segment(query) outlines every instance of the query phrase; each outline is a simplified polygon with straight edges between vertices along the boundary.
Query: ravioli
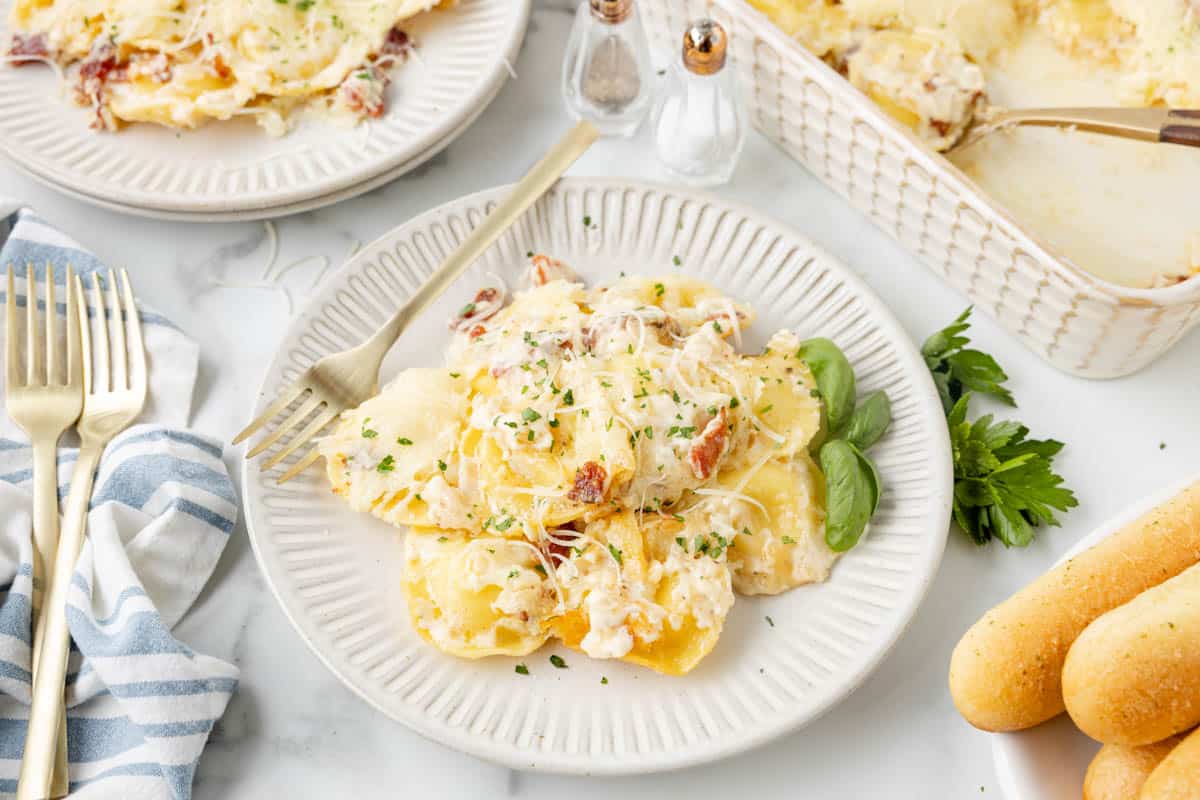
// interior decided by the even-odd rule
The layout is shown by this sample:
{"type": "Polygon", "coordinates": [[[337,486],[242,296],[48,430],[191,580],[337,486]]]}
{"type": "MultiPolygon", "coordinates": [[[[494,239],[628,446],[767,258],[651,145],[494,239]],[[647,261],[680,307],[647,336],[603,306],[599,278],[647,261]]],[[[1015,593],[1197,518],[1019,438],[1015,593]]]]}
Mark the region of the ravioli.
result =
{"type": "Polygon", "coordinates": [[[316,110],[354,121],[382,115],[390,65],[406,58],[411,42],[398,24],[432,8],[437,0],[134,0],[15,0],[10,17],[13,56],[43,56],[67,67],[78,65],[75,92],[78,103],[94,108],[94,127],[115,129],[125,122],[149,122],[176,128],[194,128],[210,120],[250,114],[271,133],[283,133],[299,111],[316,110]]]}
{"type": "Polygon", "coordinates": [[[589,289],[563,263],[535,254],[528,267],[531,288],[510,294],[504,285],[480,288],[450,321],[451,341],[444,369],[406,369],[377,397],[346,413],[321,445],[332,486],[351,506],[407,528],[405,589],[414,625],[435,648],[460,657],[528,653],[552,636],[592,658],[623,660],[670,675],[686,674],[717,646],[736,593],[775,593],[826,577],[836,556],[824,543],[820,476],[807,451],[821,434],[822,407],[810,371],[798,358],[799,337],[780,330],[757,355],[740,353],[741,337],[754,312],[691,276],[626,277],[589,289]]]}
{"type": "Polygon", "coordinates": [[[910,128],[933,149],[945,150],[956,144],[978,114],[987,112],[984,70],[1015,50],[1023,35],[1036,28],[1048,36],[1061,51],[1086,63],[1116,67],[1120,74],[1118,94],[1123,105],[1190,108],[1200,104],[1200,18],[1193,0],[890,0],[748,0],[787,33],[843,74],[893,118],[910,128]]]}

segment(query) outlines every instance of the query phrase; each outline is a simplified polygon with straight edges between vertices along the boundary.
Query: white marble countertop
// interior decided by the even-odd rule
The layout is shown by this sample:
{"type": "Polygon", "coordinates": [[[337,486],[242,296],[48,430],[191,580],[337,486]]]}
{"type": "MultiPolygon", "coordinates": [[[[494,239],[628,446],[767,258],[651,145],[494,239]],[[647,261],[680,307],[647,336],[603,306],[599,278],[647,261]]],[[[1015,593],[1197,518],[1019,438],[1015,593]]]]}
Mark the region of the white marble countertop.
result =
{"type": "MultiPolygon", "coordinates": [[[[717,797],[752,790],[756,797],[998,798],[988,738],[961,721],[952,708],[945,681],[949,653],[960,634],[978,615],[1050,565],[1071,543],[1137,498],[1196,469],[1200,432],[1195,396],[1200,336],[1192,335],[1159,362],[1130,379],[1092,383],[1058,373],[981,315],[974,326],[975,340],[1004,364],[1021,407],[1018,413],[1036,434],[1068,442],[1058,464],[1082,502],[1059,529],[1044,530],[1029,549],[978,548],[953,531],[937,581],[907,634],[874,675],[844,703],[807,728],[748,754],[700,768],[638,778],[594,779],[516,773],[430,743],[365,705],[324,668],[287,622],[261,579],[243,527],[239,526],[213,579],[177,633],[197,650],[236,661],[242,669],[242,684],[198,767],[196,798],[440,797],[605,798],[717,797]]],[[[194,427],[228,439],[246,419],[265,366],[288,319],[286,304],[279,292],[217,288],[213,280],[256,281],[268,255],[262,223],[191,225],[126,217],[66,198],[0,163],[0,188],[26,201],[114,265],[128,265],[146,302],[162,311],[202,343],[202,373],[195,401],[194,427]]],[[[315,254],[340,264],[355,242],[367,243],[417,213],[466,193],[515,180],[568,124],[557,89],[559,63],[570,22],[571,0],[535,0],[531,26],[512,81],[468,133],[428,164],[383,188],[324,210],[277,220],[281,265],[315,254]]],[[[802,168],[754,133],[732,182],[717,193],[776,215],[859,272],[890,307],[916,342],[954,317],[967,303],[802,168]]],[[[644,135],[631,142],[603,142],[576,165],[572,174],[658,177],[644,135]]],[[[309,261],[284,278],[301,302],[318,266],[309,261]]],[[[230,469],[239,468],[240,450],[227,452],[230,469]]]]}

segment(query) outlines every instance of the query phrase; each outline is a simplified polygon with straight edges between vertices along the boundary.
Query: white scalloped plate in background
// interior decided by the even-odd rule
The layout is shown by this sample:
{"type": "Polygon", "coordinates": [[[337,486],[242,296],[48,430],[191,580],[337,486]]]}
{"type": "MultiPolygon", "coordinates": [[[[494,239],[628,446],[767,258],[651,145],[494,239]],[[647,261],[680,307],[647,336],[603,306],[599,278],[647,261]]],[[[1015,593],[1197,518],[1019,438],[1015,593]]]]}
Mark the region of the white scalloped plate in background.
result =
{"type": "MultiPolygon", "coordinates": [[[[1085,773],[1100,745],[1078,730],[1065,713],[1056,718],[1029,730],[992,735],[992,746],[994,766],[1001,789],[1007,800],[1077,800],[1081,795],[1085,773]]],[[[1088,549],[1200,480],[1200,472],[1178,483],[1145,498],[1105,523],[1078,542],[1057,562],[1056,566],[1088,549]]]]}
{"type": "MultiPolygon", "coordinates": [[[[410,626],[401,590],[402,532],[347,509],[329,490],[322,471],[316,468],[281,487],[250,462],[242,473],[247,524],[259,563],[286,614],[320,658],[352,689],[381,711],[436,741],[515,768],[591,774],[639,773],[681,767],[744,751],[810,722],[852,692],[880,662],[911,621],[940,563],[949,525],[952,471],[943,411],[925,366],[900,325],[860,279],[804,238],[772,220],[704,194],[614,180],[566,179],[546,195],[403,336],[384,365],[383,381],[407,366],[439,364],[447,339],[446,321],[479,287],[500,277],[515,287],[530,250],[562,258],[592,283],[627,273],[662,274],[675,269],[709,281],[759,312],[746,346],[754,349],[779,327],[833,338],[853,361],[861,391],[887,390],[896,420],[873,452],[885,487],[878,512],[863,542],[841,559],[828,582],[768,598],[738,598],[716,649],[691,674],[677,678],[551,646],[523,659],[455,660],[424,643],[410,626]],[[570,667],[555,670],[546,658],[561,654],[570,667]],[[518,660],[529,664],[529,677],[513,672],[518,660]]],[[[412,294],[505,190],[493,189],[452,202],[408,222],[366,248],[329,281],[289,329],[266,377],[258,407],[320,356],[359,342],[412,294]]]]}
{"type": "MultiPolygon", "coordinates": [[[[459,0],[457,4],[415,17],[404,25],[419,46],[418,55],[392,71],[393,82],[388,91],[388,112],[381,119],[349,129],[318,119],[304,119],[286,137],[272,137],[247,118],[211,123],[196,130],[178,132],[150,124],[135,124],[115,133],[89,130],[87,110],[74,106],[50,69],[37,65],[18,67],[0,64],[0,151],[19,167],[51,185],[64,187],[83,199],[136,209],[147,213],[274,216],[276,207],[288,209],[319,198],[339,199],[406,164],[417,164],[448,145],[498,92],[516,58],[529,17],[531,0],[459,0]]],[[[0,20],[6,19],[12,0],[0,0],[0,20]]],[[[0,42],[7,44],[8,32],[0,28],[0,42]]]]}

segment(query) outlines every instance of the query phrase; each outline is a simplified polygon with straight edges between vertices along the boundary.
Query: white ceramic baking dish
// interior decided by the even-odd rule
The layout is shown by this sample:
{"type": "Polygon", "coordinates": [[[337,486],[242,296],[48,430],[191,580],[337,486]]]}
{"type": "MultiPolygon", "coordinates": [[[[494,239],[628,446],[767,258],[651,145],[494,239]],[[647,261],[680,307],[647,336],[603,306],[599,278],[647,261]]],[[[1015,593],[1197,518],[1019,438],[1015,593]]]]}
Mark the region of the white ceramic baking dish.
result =
{"type": "Polygon", "coordinates": [[[1088,378],[1111,378],[1133,373],[1163,354],[1200,320],[1200,277],[1164,288],[1138,289],[1115,285],[1091,274],[1044,247],[944,157],[929,150],[832,69],[774,26],[768,18],[741,0],[647,0],[640,5],[653,45],[662,54],[676,52],[688,20],[703,16],[716,18],[729,32],[731,62],[735,65],[749,116],[759,130],[872,219],[882,229],[1058,369],[1088,378]]]}

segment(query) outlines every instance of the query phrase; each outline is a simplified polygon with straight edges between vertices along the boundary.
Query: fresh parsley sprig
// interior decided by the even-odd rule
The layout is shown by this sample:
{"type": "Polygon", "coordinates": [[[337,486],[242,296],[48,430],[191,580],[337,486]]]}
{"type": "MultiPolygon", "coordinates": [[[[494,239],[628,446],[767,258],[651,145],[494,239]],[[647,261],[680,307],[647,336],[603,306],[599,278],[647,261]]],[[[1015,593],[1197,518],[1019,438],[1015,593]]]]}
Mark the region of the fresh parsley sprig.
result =
{"type": "Polygon", "coordinates": [[[921,348],[946,408],[954,465],[955,488],[953,502],[954,519],[971,539],[982,546],[995,537],[1008,547],[1024,547],[1032,541],[1036,526],[1060,524],[1054,512],[1065,512],[1079,504],[1073,492],[1063,485],[1064,479],[1052,470],[1053,460],[1063,447],[1061,441],[1028,439],[1029,429],[1017,421],[997,421],[989,414],[969,422],[967,417],[973,390],[1015,407],[1011,392],[1001,384],[1008,378],[993,357],[967,347],[970,307],[949,326],[929,337],[921,348]]]}
{"type": "Polygon", "coordinates": [[[1001,384],[1009,377],[991,355],[966,347],[971,342],[964,334],[970,327],[969,318],[973,308],[969,307],[948,326],[930,336],[922,346],[921,351],[927,366],[931,371],[946,413],[950,413],[957,401],[967,392],[972,391],[990,395],[1006,405],[1017,406],[1010,391],[1001,384]]]}

